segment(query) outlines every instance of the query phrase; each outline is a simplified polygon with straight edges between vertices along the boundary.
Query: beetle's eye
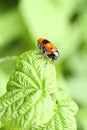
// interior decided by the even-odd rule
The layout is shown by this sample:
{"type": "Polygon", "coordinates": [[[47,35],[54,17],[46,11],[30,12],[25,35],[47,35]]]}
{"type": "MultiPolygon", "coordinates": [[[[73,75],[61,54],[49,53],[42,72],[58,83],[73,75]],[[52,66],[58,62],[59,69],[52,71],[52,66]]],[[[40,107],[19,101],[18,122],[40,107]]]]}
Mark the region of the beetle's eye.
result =
{"type": "Polygon", "coordinates": [[[53,56],[55,56],[54,52],[52,55],[53,56]]]}

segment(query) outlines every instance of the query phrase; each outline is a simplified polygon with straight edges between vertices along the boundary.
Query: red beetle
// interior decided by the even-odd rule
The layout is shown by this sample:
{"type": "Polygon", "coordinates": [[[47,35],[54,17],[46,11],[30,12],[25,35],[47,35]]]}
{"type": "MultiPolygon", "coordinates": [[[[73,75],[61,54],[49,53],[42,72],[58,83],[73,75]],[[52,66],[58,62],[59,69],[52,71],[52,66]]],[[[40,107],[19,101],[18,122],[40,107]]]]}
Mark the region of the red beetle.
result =
{"type": "Polygon", "coordinates": [[[59,54],[58,50],[54,44],[46,39],[42,38],[40,38],[39,40],[38,38],[37,45],[39,49],[40,49],[42,53],[53,60],[55,60],[59,58],[59,54]]]}

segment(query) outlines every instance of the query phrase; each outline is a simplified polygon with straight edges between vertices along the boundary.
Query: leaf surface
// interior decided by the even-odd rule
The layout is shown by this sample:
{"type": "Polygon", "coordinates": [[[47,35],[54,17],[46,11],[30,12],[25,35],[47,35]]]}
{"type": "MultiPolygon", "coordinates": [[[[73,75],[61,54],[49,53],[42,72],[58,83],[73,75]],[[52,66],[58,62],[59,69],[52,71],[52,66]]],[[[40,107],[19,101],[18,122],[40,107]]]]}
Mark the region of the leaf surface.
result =
{"type": "Polygon", "coordinates": [[[0,99],[0,116],[2,124],[6,126],[6,128],[12,129],[13,130],[14,128],[18,130],[21,129],[28,129],[28,128],[33,126],[38,127],[36,126],[41,125],[48,122],[53,115],[54,113],[54,104],[51,95],[53,93],[56,91],[56,75],[55,68],[50,61],[46,64],[47,59],[42,55],[37,55],[36,53],[38,52],[30,51],[29,52],[25,52],[25,53],[18,57],[16,65],[15,70],[11,76],[9,82],[8,80],[7,89],[7,93],[3,95],[0,99]],[[37,57],[39,56],[43,57],[40,59],[37,57]]]}

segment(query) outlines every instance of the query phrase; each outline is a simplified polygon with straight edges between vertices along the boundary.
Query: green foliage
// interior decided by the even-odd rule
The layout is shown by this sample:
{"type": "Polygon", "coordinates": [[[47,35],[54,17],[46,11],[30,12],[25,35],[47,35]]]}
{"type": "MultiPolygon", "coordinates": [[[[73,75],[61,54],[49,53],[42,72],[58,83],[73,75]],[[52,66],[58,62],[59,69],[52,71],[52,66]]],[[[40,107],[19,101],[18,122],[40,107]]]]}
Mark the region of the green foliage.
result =
{"type": "Polygon", "coordinates": [[[21,37],[24,33],[25,31],[25,29],[22,22],[20,22],[21,20],[19,13],[17,8],[16,8],[12,9],[12,10],[7,12],[7,13],[2,16],[1,14],[0,17],[0,29],[1,27],[0,32],[0,50],[4,48],[4,46],[5,46],[11,42],[12,40],[13,42],[13,39],[21,37]]]}
{"type": "Polygon", "coordinates": [[[0,58],[0,75],[1,73],[0,78],[0,96],[2,96],[6,91],[6,85],[10,75],[14,69],[14,67],[15,61],[17,57],[15,56],[11,57],[0,58]],[[9,61],[9,65],[8,63],[9,61]],[[4,71],[3,72],[3,70],[4,70],[4,71]]]}
{"type": "Polygon", "coordinates": [[[7,129],[12,130],[23,130],[27,129],[32,130],[56,130],[54,129],[61,130],[68,130],[66,129],[72,130],[76,130],[76,120],[74,116],[75,116],[78,110],[77,106],[74,102],[67,94],[63,89],[57,87],[56,80],[56,75],[55,68],[51,60],[47,62],[47,60],[43,55],[37,54],[39,52],[35,51],[28,51],[19,56],[17,59],[15,70],[11,76],[9,81],[8,82],[7,87],[7,91],[0,99],[0,114],[1,126],[7,130],[7,129]]]}
{"type": "MultiPolygon", "coordinates": [[[[87,98],[87,45],[87,0],[72,0],[74,1],[66,0],[46,0],[42,1],[40,0],[36,1],[30,0],[0,0],[0,57],[18,55],[23,52],[27,50],[34,49],[36,42],[38,38],[42,37],[46,38],[54,43],[58,48],[60,53],[60,57],[59,62],[56,62],[57,84],[63,88],[69,89],[68,90],[71,95],[77,102],[79,106],[78,121],[77,120],[78,126],[77,130],[87,130],[87,102],[86,104],[87,98]]],[[[9,61],[0,62],[0,96],[2,96],[6,91],[6,85],[10,75],[12,73],[14,66],[11,61],[9,61]]],[[[8,130],[3,127],[2,130],[8,130]]],[[[10,91],[10,89],[8,86],[8,90],[10,91]]]]}

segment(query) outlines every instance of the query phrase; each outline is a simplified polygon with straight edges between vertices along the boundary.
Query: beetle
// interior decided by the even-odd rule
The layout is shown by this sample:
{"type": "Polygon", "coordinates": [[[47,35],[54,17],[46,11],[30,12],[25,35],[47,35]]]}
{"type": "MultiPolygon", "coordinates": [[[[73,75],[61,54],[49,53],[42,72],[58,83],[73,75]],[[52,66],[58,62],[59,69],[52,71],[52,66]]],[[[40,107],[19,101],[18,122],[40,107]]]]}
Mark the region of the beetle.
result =
{"type": "Polygon", "coordinates": [[[48,40],[44,38],[39,38],[37,42],[37,45],[38,47],[45,56],[52,59],[53,61],[58,59],[59,57],[59,52],[57,48],[53,43],[48,40]]]}

